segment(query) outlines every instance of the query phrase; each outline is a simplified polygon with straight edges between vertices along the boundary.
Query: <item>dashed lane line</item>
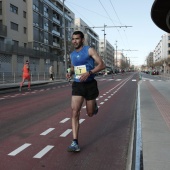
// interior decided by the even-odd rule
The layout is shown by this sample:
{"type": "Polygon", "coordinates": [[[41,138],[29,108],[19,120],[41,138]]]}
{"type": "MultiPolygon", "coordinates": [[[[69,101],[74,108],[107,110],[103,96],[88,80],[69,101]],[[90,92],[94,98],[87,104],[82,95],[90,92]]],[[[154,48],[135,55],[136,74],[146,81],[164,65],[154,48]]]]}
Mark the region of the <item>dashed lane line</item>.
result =
{"type": "Polygon", "coordinates": [[[34,156],[33,158],[41,158],[55,146],[49,145],[47,145],[47,146],[34,156]]]}
{"type": "Polygon", "coordinates": [[[60,123],[64,123],[70,119],[71,118],[66,118],[61,121],[60,122],[60,123]]]}
{"type": "Polygon", "coordinates": [[[80,124],[84,121],[86,120],[84,119],[80,119],[79,121],[79,125],[80,124]]]}
{"type": "Polygon", "coordinates": [[[10,156],[14,156],[21,152],[31,145],[30,143],[26,143],[24,144],[15,150],[8,154],[10,156]]]}
{"type": "Polygon", "coordinates": [[[60,137],[65,137],[70,133],[72,132],[72,129],[67,129],[65,132],[60,135],[60,137]]]}
{"type": "Polygon", "coordinates": [[[48,129],[39,135],[43,135],[44,136],[48,134],[56,128],[50,128],[48,129]]]}

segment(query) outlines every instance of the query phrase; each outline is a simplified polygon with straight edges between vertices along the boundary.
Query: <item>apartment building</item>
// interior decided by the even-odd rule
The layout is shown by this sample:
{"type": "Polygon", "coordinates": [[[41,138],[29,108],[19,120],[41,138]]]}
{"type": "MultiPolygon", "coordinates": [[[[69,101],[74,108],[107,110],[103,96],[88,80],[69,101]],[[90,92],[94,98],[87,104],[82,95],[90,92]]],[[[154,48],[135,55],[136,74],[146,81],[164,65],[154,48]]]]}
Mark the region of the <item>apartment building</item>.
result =
{"type": "Polygon", "coordinates": [[[85,36],[85,40],[84,44],[87,45],[91,46],[92,47],[98,52],[99,52],[99,35],[91,28],[80,18],[75,18],[75,30],[79,30],[83,32],[85,36]]]}
{"type": "MultiPolygon", "coordinates": [[[[10,0],[0,0],[0,30],[4,30],[0,35],[0,40],[1,46],[4,45],[11,45],[13,50],[7,57],[11,57],[11,62],[13,71],[20,71],[16,68],[20,68],[24,61],[24,60],[29,59],[32,67],[32,70],[37,71],[47,71],[48,65],[53,64],[56,71],[57,71],[59,66],[63,64],[64,58],[64,31],[65,29],[66,45],[66,53],[69,53],[70,48],[71,35],[73,30],[69,28],[74,27],[74,13],[70,9],[66,7],[62,1],[58,0],[16,0],[18,1],[10,0]],[[65,20],[65,28],[64,26],[63,17],[65,20]],[[29,50],[32,49],[32,51],[29,50]]],[[[0,58],[4,58],[2,57],[2,53],[0,58]]],[[[8,68],[9,72],[11,70],[8,68]]]]}
{"type": "Polygon", "coordinates": [[[102,39],[100,39],[99,42],[99,53],[106,65],[106,67],[110,67],[110,68],[114,69],[114,65],[115,65],[114,61],[115,55],[115,50],[113,46],[106,40],[102,39]]]}
{"type": "Polygon", "coordinates": [[[168,34],[164,34],[161,38],[161,39],[157,45],[154,50],[154,62],[158,62],[165,59],[170,58],[170,34],[166,33],[168,34]]]}

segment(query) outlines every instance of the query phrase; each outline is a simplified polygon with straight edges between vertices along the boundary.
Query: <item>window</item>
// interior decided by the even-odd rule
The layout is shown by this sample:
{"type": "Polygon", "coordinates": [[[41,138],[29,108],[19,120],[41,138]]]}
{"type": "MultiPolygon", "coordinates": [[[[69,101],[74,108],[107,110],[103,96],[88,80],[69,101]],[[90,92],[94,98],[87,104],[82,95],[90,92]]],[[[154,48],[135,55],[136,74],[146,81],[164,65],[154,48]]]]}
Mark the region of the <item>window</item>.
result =
{"type": "Polygon", "coordinates": [[[2,15],[2,1],[0,1],[0,15],[2,15]]]}
{"type": "Polygon", "coordinates": [[[23,11],[23,17],[26,18],[26,13],[27,12],[23,11]]]}
{"type": "Polygon", "coordinates": [[[18,7],[14,6],[15,5],[10,4],[10,11],[16,14],[18,14],[18,7]]]}
{"type": "Polygon", "coordinates": [[[23,29],[25,35],[27,32],[27,28],[25,27],[23,29]]]}
{"type": "Polygon", "coordinates": [[[168,47],[170,47],[170,43],[168,43],[168,47]]]}
{"type": "Polygon", "coordinates": [[[11,22],[11,29],[17,31],[18,31],[18,24],[11,22]]]}
{"type": "Polygon", "coordinates": [[[14,40],[13,41],[14,47],[18,47],[19,43],[18,41],[14,40]]]}

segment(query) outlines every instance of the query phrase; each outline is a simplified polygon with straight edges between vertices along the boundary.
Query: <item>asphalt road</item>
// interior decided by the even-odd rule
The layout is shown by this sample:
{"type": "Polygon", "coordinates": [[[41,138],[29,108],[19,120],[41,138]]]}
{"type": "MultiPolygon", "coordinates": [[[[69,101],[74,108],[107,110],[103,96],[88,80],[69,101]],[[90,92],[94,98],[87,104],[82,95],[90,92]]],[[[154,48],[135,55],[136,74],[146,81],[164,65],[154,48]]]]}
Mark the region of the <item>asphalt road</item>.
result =
{"type": "Polygon", "coordinates": [[[81,149],[81,153],[68,153],[66,150],[70,144],[72,139],[71,126],[71,110],[70,106],[71,92],[71,86],[67,83],[56,83],[35,87],[34,86],[30,92],[23,90],[20,94],[17,90],[6,94],[0,94],[0,169],[9,170],[38,170],[42,169],[53,170],[93,170],[122,170],[126,169],[127,165],[133,118],[135,113],[135,108],[138,78],[138,73],[129,73],[126,75],[120,75],[114,76],[114,80],[111,76],[101,77],[97,77],[100,93],[97,101],[99,108],[99,113],[91,118],[86,115],[86,110],[83,104],[80,120],[80,129],[79,142],[81,149]]]}

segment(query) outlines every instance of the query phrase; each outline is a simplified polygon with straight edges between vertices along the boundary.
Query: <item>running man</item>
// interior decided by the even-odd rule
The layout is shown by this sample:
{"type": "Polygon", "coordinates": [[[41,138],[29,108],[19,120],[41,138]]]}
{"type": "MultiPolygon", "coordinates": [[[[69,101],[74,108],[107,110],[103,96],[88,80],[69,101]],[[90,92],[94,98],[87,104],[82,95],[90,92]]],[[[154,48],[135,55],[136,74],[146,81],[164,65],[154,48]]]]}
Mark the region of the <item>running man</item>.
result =
{"type": "Polygon", "coordinates": [[[19,92],[20,91],[21,92],[23,84],[27,78],[28,82],[28,90],[32,90],[30,89],[31,83],[30,72],[29,63],[27,59],[26,62],[23,67],[22,72],[23,70],[22,81],[20,84],[19,92]]]}
{"type": "Polygon", "coordinates": [[[71,54],[70,56],[71,60],[71,66],[70,73],[65,74],[67,78],[70,78],[74,73],[74,80],[72,86],[72,98],[71,102],[72,114],[72,128],[73,140],[71,144],[68,148],[67,151],[72,152],[76,152],[80,151],[80,148],[78,144],[79,123],[80,111],[84,100],[86,100],[86,107],[87,115],[90,117],[97,114],[98,110],[96,99],[98,97],[99,93],[98,89],[97,82],[94,78],[95,74],[96,73],[104,69],[105,69],[105,65],[103,61],[94,49],[88,46],[83,46],[84,40],[84,34],[80,31],[75,31],[72,36],[72,43],[75,49],[71,54]],[[95,68],[95,61],[97,65],[95,68]]]}

